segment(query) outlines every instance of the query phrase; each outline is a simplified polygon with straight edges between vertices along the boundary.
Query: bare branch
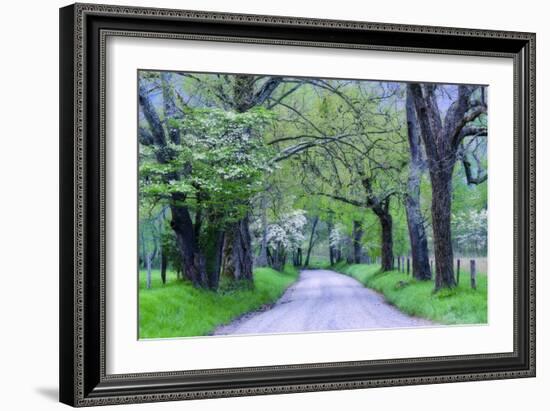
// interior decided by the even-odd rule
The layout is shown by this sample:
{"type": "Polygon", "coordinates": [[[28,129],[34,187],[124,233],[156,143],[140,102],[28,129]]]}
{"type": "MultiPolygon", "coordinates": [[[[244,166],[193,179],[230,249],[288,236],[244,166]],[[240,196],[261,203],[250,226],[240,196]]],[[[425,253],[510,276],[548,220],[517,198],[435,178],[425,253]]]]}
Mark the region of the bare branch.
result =
{"type": "Polygon", "coordinates": [[[267,106],[268,110],[273,108],[279,104],[287,97],[293,93],[298,89],[304,84],[303,82],[299,82],[293,87],[277,99],[275,101],[271,96],[267,99],[273,100],[272,103],[267,106]]]}
{"type": "Polygon", "coordinates": [[[278,162],[289,158],[295,155],[311,148],[340,141],[348,137],[353,136],[353,134],[345,134],[340,136],[330,137],[320,137],[316,138],[316,141],[304,142],[298,144],[284,149],[271,161],[273,162],[278,162]]]}
{"type": "Polygon", "coordinates": [[[465,113],[462,119],[456,125],[451,135],[451,142],[452,146],[456,148],[462,140],[466,135],[462,133],[463,128],[469,123],[473,121],[483,114],[487,112],[487,106],[479,104],[473,107],[465,113]]]}

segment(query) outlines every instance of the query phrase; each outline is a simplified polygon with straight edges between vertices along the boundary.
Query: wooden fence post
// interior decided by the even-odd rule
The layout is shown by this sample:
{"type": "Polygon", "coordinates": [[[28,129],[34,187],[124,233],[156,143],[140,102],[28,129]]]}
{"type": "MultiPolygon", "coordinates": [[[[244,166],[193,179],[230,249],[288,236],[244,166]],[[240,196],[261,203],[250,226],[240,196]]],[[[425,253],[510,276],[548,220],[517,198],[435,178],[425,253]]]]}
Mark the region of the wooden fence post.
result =
{"type": "Polygon", "coordinates": [[[410,259],[411,258],[407,257],[407,275],[411,274],[410,273],[410,259]]]}
{"type": "Polygon", "coordinates": [[[457,259],[457,286],[459,285],[460,277],[460,259],[457,259]]]}
{"type": "Polygon", "coordinates": [[[474,260],[470,260],[470,284],[472,289],[476,289],[477,288],[476,281],[476,261],[474,260]]]}

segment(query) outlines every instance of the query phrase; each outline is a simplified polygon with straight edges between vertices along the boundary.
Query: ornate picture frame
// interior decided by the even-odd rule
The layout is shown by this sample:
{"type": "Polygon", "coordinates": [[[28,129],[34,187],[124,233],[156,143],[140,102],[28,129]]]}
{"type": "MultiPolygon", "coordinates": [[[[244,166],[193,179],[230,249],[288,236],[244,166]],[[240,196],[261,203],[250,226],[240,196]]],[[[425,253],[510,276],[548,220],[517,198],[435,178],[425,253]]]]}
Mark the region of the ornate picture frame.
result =
{"type": "Polygon", "coordinates": [[[346,389],[529,377],[535,376],[535,34],[529,33],[298,18],[84,4],[74,4],[60,10],[60,273],[60,401],[73,406],[84,406],[346,389]],[[514,167],[514,225],[513,351],[507,352],[395,359],[356,360],[347,362],[330,362],[249,367],[114,374],[106,373],[106,255],[105,232],[109,229],[105,206],[106,110],[105,106],[106,76],[106,39],[113,36],[164,39],[188,39],[203,41],[348,49],[510,59],[513,63],[514,167]]]}

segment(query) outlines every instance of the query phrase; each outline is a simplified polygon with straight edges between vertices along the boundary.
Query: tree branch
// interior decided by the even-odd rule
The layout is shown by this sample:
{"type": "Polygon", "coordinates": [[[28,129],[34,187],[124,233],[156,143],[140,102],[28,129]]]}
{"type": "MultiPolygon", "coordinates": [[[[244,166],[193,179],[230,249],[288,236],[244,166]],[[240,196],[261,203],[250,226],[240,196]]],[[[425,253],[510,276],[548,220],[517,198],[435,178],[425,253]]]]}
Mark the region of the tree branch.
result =
{"type": "Polygon", "coordinates": [[[466,177],[468,185],[478,185],[486,181],[488,177],[488,173],[481,173],[481,172],[478,167],[478,170],[477,175],[475,178],[473,175],[470,161],[466,158],[464,158],[462,162],[464,167],[466,177]]]}
{"type": "Polygon", "coordinates": [[[465,126],[460,133],[460,143],[464,138],[469,137],[487,137],[488,133],[487,134],[487,129],[486,127],[476,126],[465,126]]]}
{"type": "Polygon", "coordinates": [[[166,146],[166,136],[160,118],[148,96],[147,92],[143,84],[139,84],[139,102],[143,110],[143,113],[149,124],[151,129],[151,135],[153,139],[154,144],[160,147],[166,146]]]}
{"type": "Polygon", "coordinates": [[[272,94],[282,81],[282,77],[270,77],[254,95],[250,106],[257,106],[263,104],[267,99],[271,97],[272,94]]]}
{"type": "Polygon", "coordinates": [[[315,141],[309,142],[303,142],[293,146],[283,149],[276,157],[271,160],[273,162],[278,162],[286,159],[303,151],[307,150],[311,148],[328,144],[340,141],[348,137],[353,136],[353,134],[344,134],[339,136],[331,137],[317,137],[315,141]]]}
{"type": "Polygon", "coordinates": [[[455,127],[452,133],[451,138],[451,142],[452,146],[456,148],[462,140],[466,135],[461,132],[467,124],[473,121],[483,114],[487,112],[487,106],[479,104],[473,107],[465,113],[462,118],[455,127]]]}
{"type": "Polygon", "coordinates": [[[298,83],[293,87],[277,99],[275,101],[271,96],[267,99],[273,100],[273,102],[266,107],[269,109],[271,109],[279,104],[287,97],[301,87],[301,86],[305,83],[302,82],[298,83]]]}
{"type": "Polygon", "coordinates": [[[359,207],[366,207],[366,205],[356,200],[351,199],[344,197],[336,195],[328,194],[329,193],[316,192],[318,193],[313,193],[313,195],[323,196],[352,205],[359,207]]]}

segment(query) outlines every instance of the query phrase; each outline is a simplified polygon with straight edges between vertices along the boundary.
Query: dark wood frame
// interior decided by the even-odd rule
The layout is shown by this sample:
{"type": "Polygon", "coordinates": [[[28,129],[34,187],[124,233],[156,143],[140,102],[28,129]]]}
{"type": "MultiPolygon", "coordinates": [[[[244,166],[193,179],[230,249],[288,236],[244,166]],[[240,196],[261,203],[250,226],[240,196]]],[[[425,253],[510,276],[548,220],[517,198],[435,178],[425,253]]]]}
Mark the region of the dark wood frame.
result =
{"type": "Polygon", "coordinates": [[[81,406],[311,391],[525,377],[535,376],[535,34],[527,33],[311,19],[82,4],[76,4],[60,9],[60,265],[60,401],[71,405],[81,406]],[[105,181],[104,125],[105,38],[112,35],[170,38],[191,38],[208,40],[398,51],[511,58],[514,64],[514,219],[514,272],[514,352],[461,356],[347,362],[195,371],[191,370],[127,375],[109,375],[105,373],[104,237],[105,229],[104,187],[105,181]]]}

